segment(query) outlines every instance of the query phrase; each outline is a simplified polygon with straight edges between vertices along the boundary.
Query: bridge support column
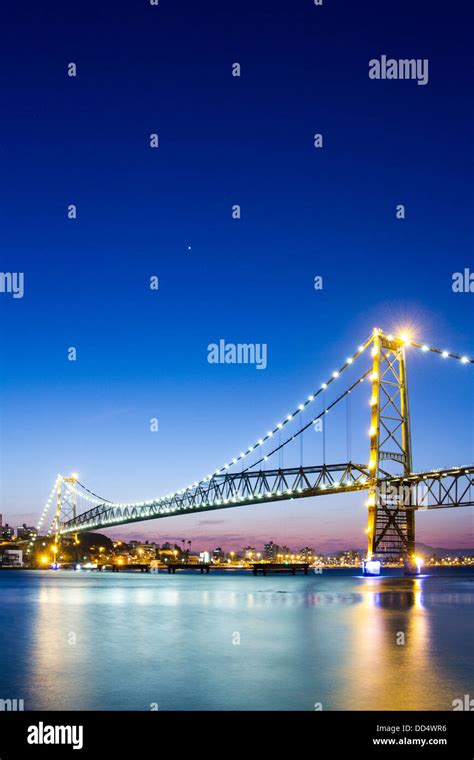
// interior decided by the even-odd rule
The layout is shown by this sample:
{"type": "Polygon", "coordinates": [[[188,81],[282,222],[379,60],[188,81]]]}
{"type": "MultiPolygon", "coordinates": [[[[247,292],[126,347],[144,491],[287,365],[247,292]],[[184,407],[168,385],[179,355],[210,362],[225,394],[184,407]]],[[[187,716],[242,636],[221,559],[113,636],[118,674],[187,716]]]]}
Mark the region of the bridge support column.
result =
{"type": "Polygon", "coordinates": [[[405,349],[407,341],[384,334],[375,329],[372,344],[372,382],[369,468],[371,475],[368,496],[368,541],[367,560],[386,562],[403,560],[408,574],[415,574],[417,570],[414,557],[415,549],[415,511],[412,505],[412,488],[406,484],[397,488],[385,484],[384,479],[395,474],[389,470],[395,467],[405,475],[412,474],[411,440],[407,382],[405,349]]]}

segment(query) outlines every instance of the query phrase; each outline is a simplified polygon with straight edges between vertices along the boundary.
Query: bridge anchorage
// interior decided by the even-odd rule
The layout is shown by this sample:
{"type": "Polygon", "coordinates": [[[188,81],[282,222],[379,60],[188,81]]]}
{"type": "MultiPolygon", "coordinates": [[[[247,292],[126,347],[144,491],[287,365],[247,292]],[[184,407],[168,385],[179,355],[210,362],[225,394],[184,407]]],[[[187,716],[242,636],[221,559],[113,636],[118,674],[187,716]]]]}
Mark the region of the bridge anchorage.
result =
{"type": "Polygon", "coordinates": [[[406,574],[417,574],[420,570],[415,553],[415,514],[417,510],[473,506],[474,465],[422,472],[413,472],[406,357],[407,347],[465,364],[474,365],[473,359],[419,343],[404,335],[395,337],[375,328],[371,336],[313,393],[290,414],[249,447],[217,470],[185,488],[153,500],[133,503],[117,503],[98,496],[79,482],[77,475],[66,477],[58,475],[38,525],[39,530],[53,502],[56,507],[50,532],[54,532],[56,547],[80,533],[141,521],[212,510],[355,491],[367,490],[367,552],[364,568],[365,575],[378,574],[382,563],[403,561],[406,574]],[[303,465],[303,433],[326,420],[326,415],[344,399],[349,402],[349,396],[368,383],[371,387],[370,404],[370,448],[368,464],[350,462],[349,450],[346,463],[325,464],[325,446],[323,442],[323,465],[303,465]],[[325,393],[351,365],[370,351],[370,366],[329,404],[325,406],[325,393]],[[283,453],[300,440],[300,463],[295,466],[283,466],[283,453]],[[323,403],[322,410],[316,415],[311,408],[320,399],[323,403]],[[299,429],[285,435],[298,418],[300,422],[299,429]],[[266,464],[278,458],[278,467],[266,464]]]}

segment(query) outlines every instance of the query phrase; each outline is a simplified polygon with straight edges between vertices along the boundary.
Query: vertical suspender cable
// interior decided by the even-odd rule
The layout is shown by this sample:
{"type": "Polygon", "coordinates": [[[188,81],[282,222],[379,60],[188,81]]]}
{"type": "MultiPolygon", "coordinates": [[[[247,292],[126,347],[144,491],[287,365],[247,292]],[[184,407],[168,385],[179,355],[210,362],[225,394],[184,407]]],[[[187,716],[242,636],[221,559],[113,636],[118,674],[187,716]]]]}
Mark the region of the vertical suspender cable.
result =
{"type": "MultiPolygon", "coordinates": [[[[325,435],[326,421],[326,415],[325,413],[321,419],[322,421],[323,443],[323,464],[327,463],[326,462],[326,439],[325,435]]],[[[323,391],[323,408],[325,411],[326,407],[325,396],[325,391],[323,391]]]]}
{"type": "Polygon", "coordinates": [[[351,462],[351,415],[350,396],[350,392],[346,397],[346,436],[347,458],[347,462],[351,462]]]}
{"type": "Polygon", "coordinates": [[[300,467],[304,466],[303,465],[303,435],[301,435],[302,428],[303,422],[303,414],[301,414],[300,417],[300,436],[299,434],[300,442],[300,467]]]}

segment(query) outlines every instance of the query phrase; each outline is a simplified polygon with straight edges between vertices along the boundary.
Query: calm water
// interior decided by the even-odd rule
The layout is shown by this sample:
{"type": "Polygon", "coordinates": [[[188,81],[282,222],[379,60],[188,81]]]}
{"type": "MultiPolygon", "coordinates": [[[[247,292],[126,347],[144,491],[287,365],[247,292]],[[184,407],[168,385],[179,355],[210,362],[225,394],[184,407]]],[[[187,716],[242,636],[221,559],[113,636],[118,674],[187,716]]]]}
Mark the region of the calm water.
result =
{"type": "Polygon", "coordinates": [[[43,571],[0,571],[0,644],[2,655],[0,674],[0,698],[24,698],[26,709],[148,710],[153,702],[161,709],[207,710],[238,709],[313,710],[315,703],[322,703],[323,709],[452,709],[452,700],[474,692],[473,637],[474,571],[445,568],[437,576],[414,579],[393,576],[374,579],[357,577],[354,571],[326,571],[323,575],[254,577],[241,571],[207,575],[183,574],[108,574],[43,571]],[[397,645],[399,633],[405,633],[405,645],[397,645]]]}

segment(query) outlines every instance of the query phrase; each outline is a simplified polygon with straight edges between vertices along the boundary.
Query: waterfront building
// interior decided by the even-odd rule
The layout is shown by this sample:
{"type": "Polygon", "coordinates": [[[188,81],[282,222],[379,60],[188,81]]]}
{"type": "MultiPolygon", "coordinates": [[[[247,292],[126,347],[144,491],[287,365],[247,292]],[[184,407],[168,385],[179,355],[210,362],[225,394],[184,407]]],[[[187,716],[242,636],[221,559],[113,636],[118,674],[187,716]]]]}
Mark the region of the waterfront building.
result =
{"type": "Polygon", "coordinates": [[[14,529],[6,523],[4,526],[0,527],[0,538],[2,538],[5,540],[10,540],[13,538],[14,534],[14,529]]]}
{"type": "Polygon", "coordinates": [[[23,567],[23,551],[14,545],[6,546],[0,545],[0,565],[3,567],[23,567]]]}
{"type": "Polygon", "coordinates": [[[273,543],[275,542],[271,541],[264,545],[264,558],[266,561],[275,562],[277,561],[277,556],[280,552],[279,546],[273,543]]]}
{"type": "Polygon", "coordinates": [[[18,540],[27,540],[36,539],[37,535],[37,531],[35,527],[27,526],[24,522],[23,525],[18,527],[16,531],[16,536],[18,540]]]}

